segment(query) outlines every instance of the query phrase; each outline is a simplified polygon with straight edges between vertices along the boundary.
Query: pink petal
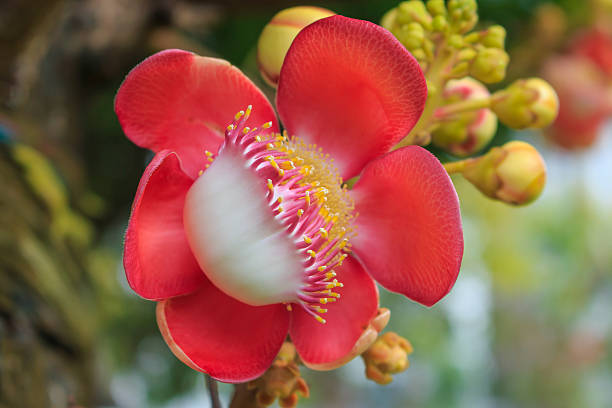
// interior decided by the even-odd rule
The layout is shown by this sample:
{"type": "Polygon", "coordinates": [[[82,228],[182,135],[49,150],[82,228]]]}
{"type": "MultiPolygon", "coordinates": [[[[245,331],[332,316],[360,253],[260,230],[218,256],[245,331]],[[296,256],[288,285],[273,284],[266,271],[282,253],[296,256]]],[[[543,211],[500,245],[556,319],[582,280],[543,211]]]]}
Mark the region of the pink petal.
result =
{"type": "Polygon", "coordinates": [[[180,161],[176,154],[165,150],[157,154],[146,169],[141,179],[132,208],[132,212],[127,230],[124,249],[124,265],[128,281],[133,290],[144,298],[157,300],[192,292],[200,287],[205,279],[188,245],[183,227],[183,208],[186,194],[193,180],[182,171],[180,161]]]}
{"type": "Polygon", "coordinates": [[[378,292],[374,282],[363,269],[356,260],[348,257],[340,268],[335,268],[338,275],[337,279],[344,284],[343,288],[335,289],[341,296],[338,301],[324,306],[328,309],[327,313],[320,315],[326,320],[326,324],[321,324],[299,306],[294,305],[290,331],[290,335],[299,355],[306,365],[316,368],[342,359],[349,354],[371,321],[377,315],[378,301],[378,292]]]}
{"type": "Polygon", "coordinates": [[[287,335],[289,324],[289,314],[283,304],[255,307],[240,302],[226,295],[208,281],[201,290],[189,295],[170,299],[158,304],[157,318],[161,333],[175,355],[192,368],[205,372],[217,380],[234,383],[248,381],[258,377],[271,365],[287,335]]]}
{"type": "Polygon", "coordinates": [[[272,131],[277,129],[275,112],[264,95],[240,70],[224,60],[200,56],[181,50],[166,50],[147,58],[129,73],[118,91],[115,101],[115,111],[126,135],[136,144],[156,152],[166,148],[178,152],[188,174],[195,176],[205,163],[203,154],[206,149],[215,154],[223,140],[223,131],[237,112],[253,104],[253,111],[249,123],[254,127],[269,121],[273,121],[272,131]]]}
{"type": "Polygon", "coordinates": [[[356,175],[368,161],[386,152],[409,132],[418,120],[423,110],[427,94],[425,80],[418,63],[404,47],[385,29],[372,23],[339,16],[333,16],[318,21],[304,28],[297,36],[288,52],[281,71],[277,97],[277,106],[280,117],[289,133],[321,147],[334,158],[342,176],[346,179],[356,175]]]}
{"type": "Polygon", "coordinates": [[[458,198],[450,178],[438,160],[426,150],[417,146],[410,146],[392,152],[373,161],[365,168],[359,180],[352,191],[355,201],[355,210],[360,214],[356,220],[358,235],[351,241],[355,253],[370,274],[382,285],[389,290],[401,293],[414,300],[428,306],[433,305],[449,291],[458,277],[463,251],[463,237],[458,198]]]}

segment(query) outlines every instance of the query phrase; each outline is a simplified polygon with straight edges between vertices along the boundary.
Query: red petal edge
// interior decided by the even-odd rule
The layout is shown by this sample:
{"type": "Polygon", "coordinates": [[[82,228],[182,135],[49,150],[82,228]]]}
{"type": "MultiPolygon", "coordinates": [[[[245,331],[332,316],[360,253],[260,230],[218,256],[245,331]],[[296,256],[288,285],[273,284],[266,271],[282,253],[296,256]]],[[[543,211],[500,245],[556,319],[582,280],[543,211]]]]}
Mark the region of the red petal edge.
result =
{"type": "Polygon", "coordinates": [[[359,215],[356,221],[358,235],[352,240],[353,250],[370,274],[383,286],[391,291],[401,293],[413,300],[428,306],[433,305],[449,292],[457,279],[463,254],[463,236],[458,198],[452,182],[440,162],[429,151],[417,146],[409,146],[389,153],[371,162],[364,170],[352,193],[355,200],[355,209],[359,215]]]}
{"type": "Polygon", "coordinates": [[[126,136],[136,144],[157,152],[165,148],[178,152],[187,173],[194,177],[205,164],[204,150],[216,153],[223,141],[224,130],[237,112],[252,104],[253,110],[249,123],[254,127],[272,120],[272,131],[277,131],[278,127],[274,110],[264,95],[240,70],[224,60],[199,56],[183,50],[166,50],[153,55],[135,67],[126,77],[115,98],[115,111],[126,136]]]}
{"type": "Polygon", "coordinates": [[[182,171],[178,155],[165,150],[157,154],[147,167],[140,181],[132,208],[132,213],[129,221],[124,248],[124,266],[129,284],[135,292],[147,299],[158,300],[193,292],[201,286],[205,278],[190,250],[183,227],[183,209],[186,193],[194,181],[182,171]]]}
{"type": "Polygon", "coordinates": [[[299,306],[294,305],[292,315],[290,335],[298,353],[306,365],[315,368],[340,360],[349,354],[372,319],[376,316],[378,307],[378,291],[374,282],[357,261],[348,257],[340,268],[336,268],[337,278],[345,286],[336,290],[341,296],[338,301],[327,305],[328,312],[321,315],[327,323],[321,324],[299,306]]]}
{"type": "Polygon", "coordinates": [[[393,35],[383,28],[370,22],[338,16],[333,16],[318,21],[304,28],[295,39],[287,54],[280,75],[277,98],[277,106],[280,117],[289,133],[321,147],[334,158],[342,176],[346,179],[356,175],[368,161],[386,152],[409,132],[418,120],[423,110],[427,94],[425,79],[418,63],[393,35]]]}
{"type": "Polygon", "coordinates": [[[271,365],[287,335],[289,324],[289,314],[283,304],[255,307],[246,305],[222,293],[208,281],[201,290],[192,294],[167,300],[158,304],[157,311],[157,319],[160,330],[169,347],[178,358],[193,369],[207,373],[212,377],[220,381],[232,383],[245,382],[259,377],[271,365]]]}

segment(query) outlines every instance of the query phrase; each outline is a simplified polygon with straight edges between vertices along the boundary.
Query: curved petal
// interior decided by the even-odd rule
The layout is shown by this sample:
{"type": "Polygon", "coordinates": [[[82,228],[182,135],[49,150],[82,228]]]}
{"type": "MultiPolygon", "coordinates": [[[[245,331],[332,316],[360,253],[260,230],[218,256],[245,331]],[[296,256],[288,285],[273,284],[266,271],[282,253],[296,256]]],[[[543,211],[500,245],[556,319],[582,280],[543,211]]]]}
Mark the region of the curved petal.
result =
{"type": "Polygon", "coordinates": [[[346,179],[356,175],[368,161],[386,152],[410,131],[422,113],[427,95],[425,80],[418,63],[406,49],[384,28],[369,22],[338,16],[333,16],[318,21],[306,27],[297,36],[287,54],[281,71],[277,97],[277,106],[280,117],[289,133],[321,147],[334,158],[342,176],[346,179]]]}
{"type": "Polygon", "coordinates": [[[181,50],[166,50],[147,58],[129,73],[118,91],[115,101],[115,111],[126,135],[136,144],[156,152],[166,148],[178,152],[188,173],[194,177],[204,165],[204,150],[216,153],[223,140],[224,129],[232,121],[235,114],[249,105],[254,106],[250,121],[255,127],[268,121],[273,121],[272,131],[277,129],[276,117],[272,107],[264,95],[240,70],[224,60],[200,56],[181,50]]]}
{"type": "Polygon", "coordinates": [[[450,291],[458,275],[463,252],[463,237],[458,197],[450,178],[438,160],[426,150],[417,146],[409,146],[392,152],[373,161],[366,167],[352,191],[355,202],[355,210],[360,214],[356,220],[358,235],[352,239],[353,250],[368,272],[382,285],[389,290],[401,293],[418,302],[428,306],[434,304],[450,291]]]}
{"type": "Polygon", "coordinates": [[[182,171],[180,161],[176,154],[165,150],[157,154],[147,167],[140,181],[132,208],[132,213],[129,221],[124,248],[124,265],[128,281],[133,290],[144,298],[156,300],[193,292],[201,286],[205,278],[190,250],[183,227],[183,210],[186,193],[194,181],[182,171]]]}
{"type": "Polygon", "coordinates": [[[200,290],[192,294],[167,300],[158,304],[157,311],[157,319],[162,335],[175,355],[182,361],[196,370],[205,372],[217,380],[234,383],[248,381],[258,377],[271,365],[287,335],[289,324],[289,314],[283,304],[254,307],[240,302],[226,295],[208,281],[200,290]]]}
{"type": "Polygon", "coordinates": [[[355,259],[348,257],[340,268],[335,268],[339,279],[345,286],[336,290],[341,296],[337,302],[331,304],[327,307],[328,311],[324,316],[326,323],[321,324],[299,306],[294,306],[291,323],[290,334],[297,351],[304,363],[309,367],[323,369],[334,368],[329,364],[340,360],[349,354],[369,325],[372,319],[377,315],[378,301],[378,293],[375,283],[355,259]]]}

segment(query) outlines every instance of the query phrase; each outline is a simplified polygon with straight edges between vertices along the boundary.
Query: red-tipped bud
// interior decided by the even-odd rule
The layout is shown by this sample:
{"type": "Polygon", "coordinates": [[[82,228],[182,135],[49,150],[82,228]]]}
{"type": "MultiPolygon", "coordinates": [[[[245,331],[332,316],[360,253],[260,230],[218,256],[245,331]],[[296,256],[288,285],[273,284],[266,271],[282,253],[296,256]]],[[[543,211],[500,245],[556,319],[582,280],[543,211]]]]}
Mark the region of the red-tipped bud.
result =
{"type": "Polygon", "coordinates": [[[264,28],[259,38],[257,48],[257,57],[258,65],[262,76],[271,86],[276,86],[285,56],[291,44],[301,29],[318,20],[336,14],[329,10],[317,7],[305,6],[299,6],[283,10],[276,14],[272,19],[264,28]]]}
{"type": "MultiPolygon", "coordinates": [[[[456,156],[463,157],[474,154],[482,149],[491,141],[497,130],[497,118],[491,110],[486,108],[482,108],[469,111],[465,111],[442,118],[439,125],[432,133],[433,143],[456,156]]],[[[454,103],[472,100],[488,100],[490,95],[486,87],[472,78],[463,78],[463,79],[449,81],[444,90],[445,103],[450,105],[454,103]]]]}

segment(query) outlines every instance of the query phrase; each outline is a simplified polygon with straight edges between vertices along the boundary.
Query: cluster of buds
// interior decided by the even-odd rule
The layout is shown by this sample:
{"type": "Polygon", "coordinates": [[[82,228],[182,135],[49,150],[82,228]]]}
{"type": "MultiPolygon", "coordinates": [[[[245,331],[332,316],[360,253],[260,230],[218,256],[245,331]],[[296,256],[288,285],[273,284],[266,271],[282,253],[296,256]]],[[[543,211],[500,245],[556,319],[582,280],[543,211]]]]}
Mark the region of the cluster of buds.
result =
{"type": "MultiPolygon", "coordinates": [[[[386,13],[382,20],[381,25],[393,33],[398,39],[415,57],[425,71],[432,70],[446,79],[461,78],[468,75],[480,81],[487,83],[499,82],[505,77],[506,69],[509,59],[504,47],[506,32],[502,26],[493,26],[478,32],[471,32],[478,20],[476,0],[451,0],[445,5],[444,0],[430,0],[425,3],[420,0],[403,1],[395,8],[386,13]]],[[[441,81],[435,80],[436,85],[441,81]]]]}
{"type": "MultiPolygon", "coordinates": [[[[386,13],[381,22],[415,57],[423,69],[428,84],[428,98],[422,117],[410,134],[397,147],[413,144],[427,145],[431,142],[451,155],[458,157],[472,156],[485,148],[495,135],[498,121],[513,129],[544,129],[553,122],[558,112],[558,98],[552,87],[544,80],[537,78],[521,79],[490,95],[485,85],[499,82],[505,79],[509,57],[505,50],[505,29],[497,24],[481,30],[473,31],[478,19],[476,0],[411,0],[402,2],[395,8],[386,13]]],[[[530,200],[515,197],[517,192],[505,194],[478,187],[489,197],[513,204],[523,204],[535,198],[531,191],[522,193],[531,196],[530,200]]],[[[517,174],[525,173],[524,178],[537,178],[538,174],[531,174],[537,167],[518,167],[511,170],[517,174]]],[[[526,166],[528,162],[511,160],[512,166],[526,166]]],[[[473,171],[462,173],[467,176],[486,169],[476,166],[473,171]]],[[[542,157],[531,147],[540,162],[542,157]]],[[[490,174],[482,174],[479,178],[486,178],[490,174]]],[[[543,166],[536,169],[545,173],[543,166]]]]}
{"type": "Polygon", "coordinates": [[[409,341],[394,332],[386,332],[378,338],[370,348],[362,354],[365,365],[366,377],[375,382],[382,385],[390,383],[393,379],[392,375],[400,373],[406,370],[409,365],[408,355],[412,353],[413,349],[409,341]]]}
{"type": "Polygon", "coordinates": [[[309,397],[309,389],[307,384],[300,374],[299,368],[296,361],[297,354],[293,344],[289,342],[285,342],[272,365],[263,376],[247,384],[247,389],[255,392],[255,407],[266,407],[271,405],[278,399],[279,406],[283,408],[291,408],[297,406],[299,396],[305,397],[309,397]]]}

